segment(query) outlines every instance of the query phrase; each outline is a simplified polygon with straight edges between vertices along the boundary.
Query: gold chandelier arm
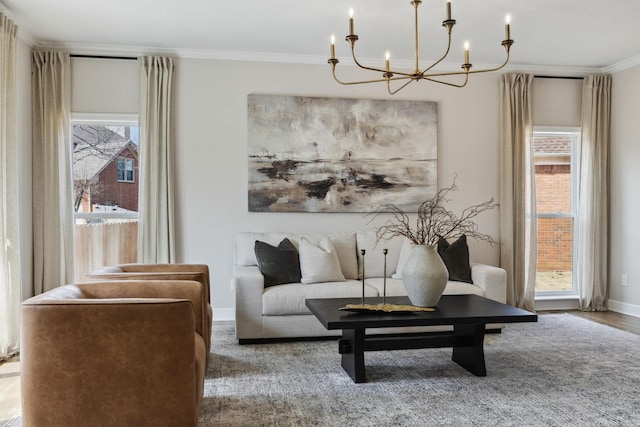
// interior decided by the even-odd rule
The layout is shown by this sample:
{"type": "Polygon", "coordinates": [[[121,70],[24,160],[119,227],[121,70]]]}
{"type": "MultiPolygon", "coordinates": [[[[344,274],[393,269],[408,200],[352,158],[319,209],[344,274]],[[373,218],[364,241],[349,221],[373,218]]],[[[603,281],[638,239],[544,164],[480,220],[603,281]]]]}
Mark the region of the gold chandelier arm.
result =
{"type": "Polygon", "coordinates": [[[461,88],[466,86],[468,82],[469,78],[468,73],[464,73],[465,75],[465,79],[463,83],[461,84],[457,84],[440,80],[435,79],[427,77],[423,77],[423,79],[429,81],[446,85],[458,88],[461,88]]]}
{"type": "Polygon", "coordinates": [[[505,61],[500,65],[494,68],[476,70],[462,71],[448,72],[444,72],[429,74],[424,74],[422,79],[428,80],[435,81],[430,78],[435,77],[448,76],[468,74],[474,74],[490,72],[497,71],[505,67],[509,60],[509,51],[507,54],[505,61]]]}
{"type": "Polygon", "coordinates": [[[413,79],[409,79],[409,81],[408,81],[395,90],[393,92],[391,89],[390,81],[387,82],[388,93],[391,95],[394,95],[401,90],[414,81],[416,81],[413,79]]]}
{"type": "Polygon", "coordinates": [[[444,54],[439,59],[424,70],[422,72],[423,75],[436,66],[445,59],[448,55],[450,51],[451,45],[451,34],[449,31],[448,38],[448,43],[447,48],[444,54]]]}
{"type": "MultiPolygon", "coordinates": [[[[382,73],[386,73],[388,71],[382,69],[370,67],[361,64],[356,58],[354,46],[351,47],[352,57],[353,59],[355,64],[360,68],[371,71],[374,71],[382,73]]],[[[401,75],[406,77],[410,77],[413,75],[405,72],[396,71],[392,71],[392,72],[395,76],[395,74],[401,75]]],[[[383,79],[384,82],[387,79],[383,79]]]]}
{"type": "Polygon", "coordinates": [[[345,82],[339,79],[336,74],[335,69],[335,67],[332,67],[332,73],[335,81],[343,85],[354,85],[370,83],[384,82],[399,80],[405,80],[409,78],[410,77],[395,77],[387,79],[388,78],[384,78],[369,80],[349,82],[345,82]]]}
{"type": "Polygon", "coordinates": [[[482,73],[489,72],[497,71],[505,67],[507,64],[509,60],[509,52],[507,52],[507,55],[505,61],[500,66],[493,68],[489,69],[475,70],[470,70],[469,73],[472,74],[482,73]]]}

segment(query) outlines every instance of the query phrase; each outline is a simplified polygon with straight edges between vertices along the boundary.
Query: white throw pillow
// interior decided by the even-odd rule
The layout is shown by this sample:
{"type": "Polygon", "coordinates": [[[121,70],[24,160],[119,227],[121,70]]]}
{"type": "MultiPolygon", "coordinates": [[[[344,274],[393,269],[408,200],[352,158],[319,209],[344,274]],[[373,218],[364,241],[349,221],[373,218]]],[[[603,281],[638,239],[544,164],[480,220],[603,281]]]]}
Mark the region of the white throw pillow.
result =
{"type": "Polygon", "coordinates": [[[345,280],[335,248],[328,238],[324,238],[316,245],[306,238],[301,236],[299,243],[299,249],[301,276],[301,282],[305,284],[324,282],[336,282],[345,280]]]}
{"type": "Polygon", "coordinates": [[[407,238],[405,238],[401,248],[398,262],[397,266],[396,271],[392,276],[392,278],[397,279],[402,279],[401,274],[414,246],[415,246],[411,240],[407,238]]]}
{"type": "Polygon", "coordinates": [[[358,279],[358,263],[356,253],[356,232],[335,232],[337,233],[323,234],[303,234],[298,237],[304,237],[314,244],[317,245],[319,241],[326,237],[330,240],[334,247],[340,263],[342,273],[346,279],[358,279]]]}

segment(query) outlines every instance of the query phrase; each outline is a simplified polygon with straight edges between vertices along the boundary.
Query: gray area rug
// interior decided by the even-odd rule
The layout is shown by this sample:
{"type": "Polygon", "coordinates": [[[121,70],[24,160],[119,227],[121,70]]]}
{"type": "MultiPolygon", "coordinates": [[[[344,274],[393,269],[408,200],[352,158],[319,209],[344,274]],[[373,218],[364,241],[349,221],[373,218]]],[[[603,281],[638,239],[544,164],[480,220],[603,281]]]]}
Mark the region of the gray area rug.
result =
{"type": "Polygon", "coordinates": [[[232,327],[214,327],[213,355],[205,386],[205,396],[199,426],[498,426],[640,426],[640,336],[605,326],[568,314],[539,315],[539,323],[511,324],[500,334],[486,336],[485,353],[488,377],[476,377],[451,361],[451,349],[432,349],[366,353],[367,384],[356,384],[342,371],[336,341],[265,344],[238,346],[234,340],[232,327]]]}
{"type": "MultiPolygon", "coordinates": [[[[211,365],[207,373],[204,402],[198,426],[493,426],[640,426],[640,336],[605,326],[568,314],[539,315],[539,323],[511,324],[500,334],[486,336],[485,353],[488,377],[476,377],[451,361],[451,349],[431,349],[365,353],[368,383],[356,384],[342,371],[336,340],[269,344],[238,345],[233,336],[233,326],[214,325],[211,365]]],[[[20,427],[19,419],[8,425],[20,427]]]]}

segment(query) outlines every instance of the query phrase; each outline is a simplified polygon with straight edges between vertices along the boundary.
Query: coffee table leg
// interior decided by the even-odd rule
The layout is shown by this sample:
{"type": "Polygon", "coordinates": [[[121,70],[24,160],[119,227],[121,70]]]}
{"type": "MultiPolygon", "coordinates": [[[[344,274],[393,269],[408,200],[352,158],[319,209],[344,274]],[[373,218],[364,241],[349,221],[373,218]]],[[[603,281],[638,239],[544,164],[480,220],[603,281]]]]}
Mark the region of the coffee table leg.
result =
{"type": "Polygon", "coordinates": [[[364,353],[364,345],[365,329],[345,329],[342,334],[342,338],[339,342],[339,351],[342,356],[342,367],[349,375],[355,383],[363,383],[366,381],[365,376],[364,353]]]}
{"type": "Polygon", "coordinates": [[[486,376],[486,368],[483,347],[483,343],[485,332],[485,324],[478,325],[455,325],[454,328],[455,343],[453,349],[452,360],[470,372],[477,376],[486,376]]]}

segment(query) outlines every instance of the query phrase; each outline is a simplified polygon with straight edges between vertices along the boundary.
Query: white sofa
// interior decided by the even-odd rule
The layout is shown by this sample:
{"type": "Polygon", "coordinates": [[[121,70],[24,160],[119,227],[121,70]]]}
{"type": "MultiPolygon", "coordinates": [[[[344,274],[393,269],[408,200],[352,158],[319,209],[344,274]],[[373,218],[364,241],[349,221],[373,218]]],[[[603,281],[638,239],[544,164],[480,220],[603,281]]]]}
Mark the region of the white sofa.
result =
{"type": "MultiPolygon", "coordinates": [[[[362,260],[360,250],[365,248],[365,296],[383,296],[384,261],[383,248],[388,250],[386,261],[386,296],[406,295],[404,287],[396,272],[403,245],[409,244],[406,238],[398,237],[376,244],[375,231],[359,231],[323,235],[315,234],[298,235],[290,233],[268,232],[264,233],[244,232],[237,236],[234,273],[235,291],[235,315],[236,337],[241,343],[277,338],[317,337],[339,335],[340,331],[327,331],[305,306],[305,298],[362,297],[362,282],[359,278],[362,260]],[[301,236],[312,242],[318,242],[327,236],[335,248],[345,281],[314,283],[290,283],[264,287],[264,278],[258,266],[254,248],[256,240],[276,246],[286,237],[298,248],[301,236]]],[[[475,294],[506,303],[506,271],[500,268],[471,262],[471,275],[473,284],[454,281],[448,281],[444,294],[475,294]]],[[[424,328],[380,329],[375,333],[451,330],[446,326],[424,328]]],[[[498,328],[504,325],[488,325],[488,328],[498,328]]]]}

